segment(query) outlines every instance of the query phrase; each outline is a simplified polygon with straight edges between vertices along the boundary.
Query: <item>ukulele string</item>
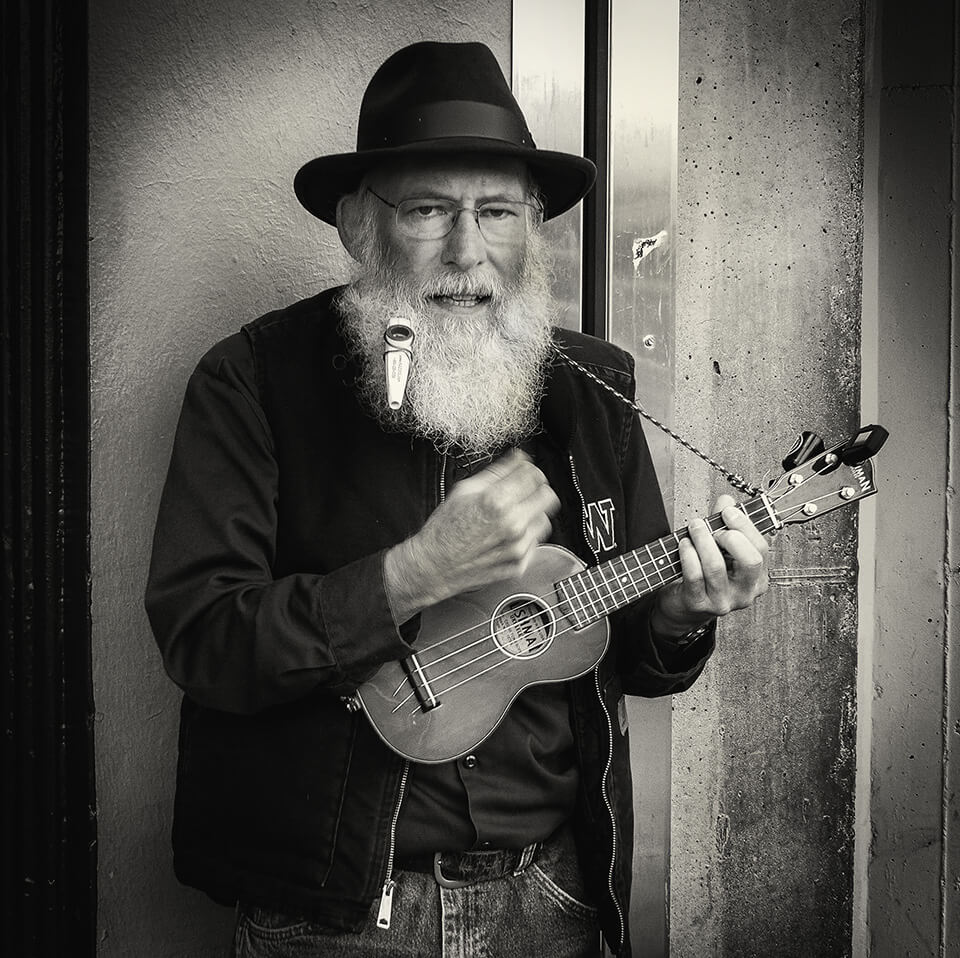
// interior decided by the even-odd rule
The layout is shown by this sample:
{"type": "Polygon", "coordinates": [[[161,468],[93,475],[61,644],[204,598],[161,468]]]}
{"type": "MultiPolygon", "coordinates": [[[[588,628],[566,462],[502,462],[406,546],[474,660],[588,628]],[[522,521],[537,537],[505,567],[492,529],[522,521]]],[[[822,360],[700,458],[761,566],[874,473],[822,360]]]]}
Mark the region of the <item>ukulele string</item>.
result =
{"type": "MultiPolygon", "coordinates": [[[[446,695],[473,680],[479,678],[502,665],[508,664],[513,658],[508,656],[497,661],[478,672],[467,676],[449,687],[434,694],[439,695],[446,695]]],[[[469,645],[457,649],[428,663],[421,663],[423,667],[434,666],[459,652],[468,650],[503,635],[505,629],[491,631],[490,637],[484,636],[469,645]]],[[[499,651],[499,646],[495,647],[435,677],[434,681],[441,680],[480,662],[499,651]]],[[[583,591],[591,606],[604,607],[600,586],[592,582],[591,576],[591,585],[583,591]],[[590,595],[591,587],[596,593],[596,601],[590,595]]],[[[433,650],[454,639],[475,630],[485,628],[486,623],[478,623],[453,636],[449,636],[430,646],[426,647],[423,651],[433,650]]],[[[832,493],[826,493],[822,495],[806,501],[801,505],[797,505],[792,511],[780,513],[783,519],[788,519],[802,511],[805,505],[829,498],[832,493]]],[[[675,532],[671,534],[677,543],[677,547],[669,550],[664,549],[664,556],[672,566],[679,555],[679,543],[683,537],[675,532]]],[[[559,638],[582,627],[573,624],[556,632],[550,639],[559,638]]],[[[544,604],[543,611],[556,612],[565,605],[571,606],[568,601],[562,600],[555,605],[544,604]]],[[[741,508],[751,519],[762,515],[767,511],[762,505],[754,511],[753,516],[741,503],[741,508]]],[[[778,494],[770,501],[777,502],[795,490],[803,483],[800,483],[778,494]]],[[[676,572],[668,579],[658,572],[662,581],[656,585],[657,589],[678,577],[676,572]]],[[[608,598],[614,598],[615,592],[605,579],[602,584],[606,586],[608,598]]],[[[411,691],[392,711],[401,708],[415,693],[411,691]]],[[[638,567],[648,586],[651,584],[641,562],[638,567]]],[[[622,577],[618,580],[624,599],[628,596],[622,577]]],[[[635,586],[630,570],[624,564],[631,582],[635,586]]],[[[543,597],[535,597],[542,602],[547,602],[543,597]]],[[[586,603],[581,601],[582,606],[586,612],[586,603]]],[[[748,507],[756,503],[747,503],[748,507]]],[[[589,573],[589,568],[583,571],[589,573]]],[[[608,614],[603,610],[602,615],[608,614]]],[[[583,576],[582,572],[578,575],[583,576]]]]}
{"type": "MultiPolygon", "coordinates": [[[[487,622],[479,622],[451,635],[445,636],[432,644],[416,650],[418,657],[423,665],[432,665],[443,660],[444,656],[428,662],[423,662],[422,656],[426,653],[431,652],[450,642],[461,638],[474,631],[486,628],[487,622]]],[[[662,579],[654,584],[644,567],[645,563],[641,560],[636,569],[630,570],[626,565],[624,556],[619,557],[623,563],[627,575],[632,577],[634,572],[640,572],[648,587],[659,588],[665,581],[657,570],[657,561],[647,545],[650,561],[654,567],[653,571],[662,579]]],[[[676,541],[677,545],[669,550],[664,549],[664,554],[660,559],[666,559],[672,565],[679,554],[679,541],[684,538],[688,538],[688,534],[674,532],[663,538],[672,538],[676,541]]],[[[745,505],[741,504],[742,511],[752,520],[766,515],[766,508],[760,503],[751,502],[745,505]],[[747,510],[751,506],[755,507],[752,512],[747,510]]],[[[558,611],[565,604],[562,600],[555,605],[545,605],[544,610],[550,612],[558,611]]],[[[599,598],[600,592],[600,585],[593,584],[585,590],[584,594],[589,596],[590,588],[595,589],[599,598]]],[[[592,579],[589,574],[592,567],[586,567],[583,571],[568,578],[575,578],[578,574],[581,578],[586,574],[592,579]]],[[[612,593],[609,582],[604,581],[602,584],[607,586],[607,591],[612,593]]],[[[546,603],[545,597],[537,596],[536,600],[546,603]]],[[[621,590],[626,598],[626,590],[621,587],[621,590]]],[[[594,601],[590,598],[590,605],[595,605],[594,601]]],[[[471,648],[471,644],[463,648],[471,648]]],[[[714,516],[710,519],[718,518],[714,516]]]]}
{"type": "MultiPolygon", "coordinates": [[[[508,628],[493,628],[490,633],[467,645],[461,647],[428,662],[421,661],[421,667],[424,671],[462,652],[492,642],[492,647],[471,659],[430,678],[434,682],[442,680],[458,672],[471,667],[491,656],[501,652],[501,647],[497,640],[508,632],[508,628]]],[[[590,619],[581,626],[575,622],[551,635],[550,641],[599,621],[617,607],[607,609],[599,585],[593,583],[581,592],[581,607],[590,619]],[[590,596],[591,589],[597,593],[595,599],[590,596]],[[593,613],[588,609],[588,605],[594,608],[593,613]]],[[[469,676],[436,695],[446,694],[466,683],[485,674],[495,666],[513,661],[513,657],[508,655],[478,673],[469,676]]],[[[541,603],[539,614],[557,612],[566,604],[575,615],[572,605],[564,599],[551,606],[543,596],[535,596],[535,600],[541,603]]],[[[618,590],[628,602],[640,597],[642,592],[632,598],[628,596],[622,576],[618,581],[619,589],[615,590],[606,582],[606,596],[608,600],[614,598],[618,590]]],[[[675,580],[681,573],[676,571],[665,577],[659,572],[660,581],[654,586],[654,590],[675,580]]],[[[395,712],[417,694],[412,690],[390,711],[395,712]]],[[[486,627],[488,623],[481,623],[463,631],[460,635],[486,627]]],[[[394,692],[394,697],[400,693],[406,683],[405,678],[394,692]]],[[[679,555],[679,549],[664,554],[667,559],[679,555]]],[[[429,648],[434,649],[445,643],[446,639],[429,648]]],[[[557,618],[551,615],[551,626],[557,622],[557,618]]],[[[651,585],[648,577],[644,574],[647,585],[651,585]]],[[[636,587],[637,583],[631,577],[630,582],[636,587]]]]}
{"type": "Polygon", "coordinates": [[[804,499],[803,503],[799,503],[790,510],[778,513],[782,517],[784,521],[788,521],[795,516],[803,511],[804,507],[811,504],[815,504],[821,501],[829,499],[836,494],[833,492],[826,492],[818,496],[808,499],[804,499]]]}
{"type": "MultiPolygon", "coordinates": [[[[594,581],[590,567],[570,578],[579,577],[583,587],[585,575],[591,583],[577,593],[583,613],[597,621],[617,608],[607,609],[602,589],[605,588],[606,600],[616,599],[618,592],[628,602],[634,601],[645,593],[641,592],[631,598],[627,591],[627,583],[639,589],[634,573],[640,571],[648,590],[654,591],[676,579],[680,573],[676,569],[666,578],[658,566],[665,561],[671,567],[675,566],[679,556],[679,543],[684,536],[674,531],[671,535],[677,545],[670,549],[663,546],[663,554],[658,561],[647,546],[647,551],[660,582],[653,583],[644,567],[645,563],[640,560],[636,570],[632,570],[626,565],[625,557],[620,557],[626,574],[617,577],[615,590],[611,581],[604,578],[598,583],[594,581]]],[[[493,648],[435,677],[434,681],[448,677],[456,672],[470,667],[499,651],[498,639],[509,630],[502,628],[493,630],[477,639],[433,660],[423,661],[423,655],[472,632],[487,629],[489,622],[480,622],[438,641],[416,653],[424,671],[458,654],[492,641],[493,648]]],[[[571,602],[563,599],[552,606],[544,596],[537,596],[533,599],[541,604],[541,613],[556,613],[566,604],[572,613],[577,613],[571,602]]],[[[754,502],[739,506],[750,519],[757,518],[767,513],[765,506],[754,502]],[[755,506],[752,514],[748,509],[755,506]]],[[[575,624],[555,634],[554,639],[572,630],[587,627],[589,621],[582,626],[575,624]]],[[[416,693],[411,690],[392,711],[403,706],[416,693]]],[[[394,697],[400,693],[406,683],[405,678],[394,691],[394,697]]],[[[452,688],[456,688],[470,680],[469,677],[452,688]]],[[[474,677],[485,674],[490,669],[485,669],[474,677]]],[[[512,660],[508,656],[503,662],[512,660]]]]}
{"type": "MultiPolygon", "coordinates": [[[[433,677],[431,681],[440,681],[460,671],[467,669],[501,651],[496,639],[509,630],[502,628],[491,630],[490,635],[486,635],[472,643],[427,663],[421,662],[421,667],[425,670],[461,652],[493,640],[493,647],[469,660],[433,677]]],[[[593,582],[591,576],[591,586],[586,588],[582,593],[594,609],[592,613],[587,609],[587,603],[581,599],[581,605],[585,613],[596,617],[581,626],[574,622],[567,627],[554,632],[550,641],[599,621],[616,607],[610,609],[606,608],[600,586],[593,582]],[[591,587],[596,593],[596,601],[590,595],[591,587]]],[[[470,675],[453,685],[435,694],[444,695],[504,664],[513,661],[513,657],[508,655],[478,672],[470,675]]],[[[615,599],[616,592],[619,591],[628,602],[640,597],[641,592],[632,599],[628,597],[625,578],[636,588],[637,584],[628,568],[628,577],[618,577],[619,590],[613,590],[609,581],[604,580],[607,599],[615,599]]],[[[563,599],[555,605],[550,605],[544,597],[537,596],[536,600],[543,603],[541,612],[554,612],[562,608],[565,604],[574,612],[571,603],[563,599]]],[[[679,554],[679,536],[673,533],[678,545],[674,550],[664,550],[664,556],[672,567],[679,554]]],[[[675,570],[666,577],[659,571],[660,582],[653,587],[656,589],[676,579],[681,573],[675,570]]],[[[416,693],[411,690],[391,711],[395,712],[402,708],[416,693]]],[[[461,636],[473,630],[486,627],[486,623],[482,623],[461,632],[461,636]]],[[[650,579],[644,571],[643,575],[647,586],[651,585],[650,579]]],[[[428,648],[435,649],[448,640],[443,640],[428,648]]],[[[393,695],[397,695],[404,686],[402,682],[393,695]]],[[[557,619],[551,616],[551,624],[556,623],[557,619]]]]}
{"type": "MultiPolygon", "coordinates": [[[[498,659],[492,664],[478,672],[468,675],[453,685],[434,693],[438,697],[445,695],[497,668],[513,661],[513,657],[507,656],[498,659]]],[[[452,669],[433,677],[433,681],[438,681],[449,677],[457,672],[470,667],[499,652],[499,647],[495,647],[452,669]]],[[[404,706],[416,693],[411,690],[390,712],[394,713],[404,706]]],[[[577,625],[571,625],[554,633],[551,641],[577,629],[577,625]]],[[[413,714],[419,709],[418,705],[413,714]]]]}
{"type": "MultiPolygon", "coordinates": [[[[434,682],[442,680],[458,672],[469,668],[502,651],[496,640],[510,630],[506,628],[491,629],[490,633],[471,643],[428,662],[421,661],[421,667],[424,671],[459,653],[492,641],[493,647],[475,657],[431,678],[434,682]]],[[[554,632],[550,638],[550,642],[573,631],[581,630],[591,624],[598,622],[606,615],[615,609],[606,609],[599,585],[593,583],[582,592],[594,610],[591,614],[587,607],[587,602],[581,600],[581,605],[585,613],[594,617],[581,626],[574,622],[567,627],[554,632]],[[592,587],[596,592],[596,602],[589,594],[592,587]]],[[[444,695],[474,679],[480,677],[498,666],[512,662],[514,657],[507,655],[479,672],[468,676],[455,684],[435,694],[444,695]]],[[[536,600],[542,603],[541,612],[553,613],[563,608],[565,603],[575,615],[572,605],[564,599],[551,606],[543,596],[536,596],[536,600]]],[[[673,581],[681,574],[677,570],[666,577],[659,573],[660,581],[654,586],[654,590],[673,581]]],[[[407,694],[390,712],[396,712],[416,694],[412,688],[407,694]]],[[[619,590],[628,601],[639,598],[642,593],[629,599],[622,577],[618,580],[619,590]]],[[[481,623],[459,633],[462,635],[474,630],[486,628],[487,623],[481,623]]],[[[608,600],[615,597],[615,591],[607,581],[606,593],[608,600]]],[[[664,554],[673,563],[671,556],[679,556],[679,547],[664,554]]],[[[446,639],[428,648],[434,649],[445,643],[446,639]]],[[[398,695],[405,681],[394,691],[394,696],[398,695]]],[[[557,622],[557,618],[551,615],[551,626],[557,622]]],[[[649,578],[644,574],[647,586],[651,585],[649,578]]],[[[630,576],[630,582],[636,587],[637,583],[630,576]]]]}
{"type": "MultiPolygon", "coordinates": [[[[614,609],[606,609],[602,590],[604,586],[607,599],[614,598],[618,592],[628,601],[633,601],[645,593],[640,592],[631,599],[628,595],[625,579],[637,589],[641,588],[633,576],[636,571],[640,572],[649,591],[655,590],[676,578],[676,572],[667,578],[658,570],[657,563],[651,554],[651,559],[660,581],[652,582],[641,561],[636,570],[630,570],[624,561],[625,576],[619,576],[616,581],[617,588],[608,580],[604,579],[599,583],[594,581],[589,568],[568,578],[580,577],[582,586],[584,575],[591,582],[577,593],[583,611],[589,616],[599,614],[598,620],[614,609]],[[594,608],[592,614],[589,607],[594,608]]],[[[493,649],[435,678],[443,678],[455,671],[467,667],[497,651],[496,641],[509,631],[509,627],[494,628],[477,639],[429,661],[423,661],[424,653],[434,651],[448,643],[478,630],[487,630],[490,620],[470,626],[458,633],[448,636],[421,650],[416,653],[422,669],[432,668],[449,658],[492,640],[496,644],[493,649]]],[[[559,612],[566,604],[575,615],[576,611],[570,601],[562,599],[553,605],[545,596],[535,596],[531,599],[536,603],[540,614],[559,612]]],[[[665,549],[660,561],[673,567],[679,555],[679,545],[672,549],[665,549]]],[[[406,682],[405,678],[394,692],[394,696],[400,693],[406,682]]],[[[674,532],[677,543],[679,539],[674,532]]]]}

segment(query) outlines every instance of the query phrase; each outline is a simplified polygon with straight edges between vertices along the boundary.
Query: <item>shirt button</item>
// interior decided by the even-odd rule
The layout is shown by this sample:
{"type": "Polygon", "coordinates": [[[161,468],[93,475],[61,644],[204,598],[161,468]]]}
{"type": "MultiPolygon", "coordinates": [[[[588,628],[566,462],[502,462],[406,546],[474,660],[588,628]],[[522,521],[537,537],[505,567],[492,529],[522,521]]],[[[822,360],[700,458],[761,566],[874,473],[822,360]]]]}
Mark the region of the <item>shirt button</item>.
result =
{"type": "Polygon", "coordinates": [[[463,759],[463,763],[466,768],[471,769],[475,768],[477,764],[477,759],[475,755],[470,754],[463,759]]]}

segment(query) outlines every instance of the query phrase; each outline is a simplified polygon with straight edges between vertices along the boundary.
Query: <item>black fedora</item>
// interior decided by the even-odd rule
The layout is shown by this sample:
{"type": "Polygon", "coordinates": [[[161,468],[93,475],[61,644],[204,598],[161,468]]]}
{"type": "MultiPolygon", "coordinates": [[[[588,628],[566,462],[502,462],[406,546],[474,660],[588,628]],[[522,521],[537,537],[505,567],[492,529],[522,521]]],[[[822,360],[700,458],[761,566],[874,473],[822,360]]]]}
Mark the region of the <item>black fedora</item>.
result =
{"type": "Polygon", "coordinates": [[[522,113],[507,84],[493,53],[482,43],[419,42],[393,53],[374,74],[363,97],[359,115],[356,152],[318,157],[305,164],[295,176],[294,187],[298,199],[313,215],[334,226],[337,201],[357,187],[365,172],[393,160],[415,157],[437,157],[447,154],[513,157],[525,161],[546,203],[545,218],[554,217],[575,205],[592,187],[597,171],[592,161],[576,155],[537,149],[522,113]]]}

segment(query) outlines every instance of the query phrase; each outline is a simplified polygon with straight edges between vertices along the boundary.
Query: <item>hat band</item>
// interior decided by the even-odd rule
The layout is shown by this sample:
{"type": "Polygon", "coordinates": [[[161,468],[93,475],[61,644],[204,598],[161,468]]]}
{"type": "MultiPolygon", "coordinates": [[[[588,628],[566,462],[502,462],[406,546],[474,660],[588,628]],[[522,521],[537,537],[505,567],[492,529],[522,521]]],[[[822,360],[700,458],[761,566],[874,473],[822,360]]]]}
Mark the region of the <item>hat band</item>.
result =
{"type": "Polygon", "coordinates": [[[460,100],[426,104],[396,117],[384,118],[378,122],[376,132],[365,130],[362,136],[358,135],[357,151],[404,146],[423,141],[464,137],[498,140],[529,148],[536,148],[533,140],[522,119],[509,109],[490,103],[460,100]]]}

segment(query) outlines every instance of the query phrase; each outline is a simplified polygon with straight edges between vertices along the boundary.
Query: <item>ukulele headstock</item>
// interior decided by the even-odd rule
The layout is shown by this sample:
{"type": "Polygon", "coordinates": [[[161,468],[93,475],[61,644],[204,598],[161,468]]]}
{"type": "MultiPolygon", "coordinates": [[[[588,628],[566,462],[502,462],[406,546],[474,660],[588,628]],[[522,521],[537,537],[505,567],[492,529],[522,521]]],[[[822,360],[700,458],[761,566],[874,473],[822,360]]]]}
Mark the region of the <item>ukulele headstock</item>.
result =
{"type": "Polygon", "coordinates": [[[771,483],[765,495],[781,524],[802,523],[877,493],[872,459],[887,438],[887,432],[882,426],[871,425],[862,427],[850,438],[825,450],[819,442],[811,444],[804,433],[797,446],[813,448],[816,452],[796,465],[789,455],[784,465],[791,464],[785,473],[771,483]]]}

